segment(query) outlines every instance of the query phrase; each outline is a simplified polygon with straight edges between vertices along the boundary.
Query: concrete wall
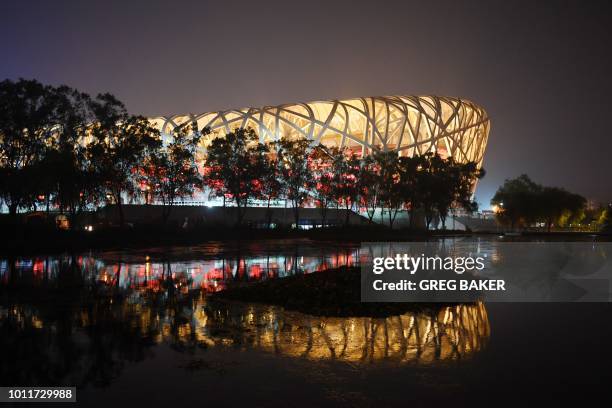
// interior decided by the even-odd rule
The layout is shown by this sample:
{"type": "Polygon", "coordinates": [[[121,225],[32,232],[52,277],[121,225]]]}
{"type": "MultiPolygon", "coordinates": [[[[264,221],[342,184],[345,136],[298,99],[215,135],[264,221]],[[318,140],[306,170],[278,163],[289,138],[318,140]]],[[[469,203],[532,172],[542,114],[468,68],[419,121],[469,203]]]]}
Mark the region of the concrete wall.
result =
{"type": "MultiPolygon", "coordinates": [[[[178,225],[188,224],[186,226],[209,225],[232,226],[236,224],[236,207],[177,206],[173,206],[167,223],[178,225]]],[[[290,226],[295,223],[293,209],[274,207],[269,209],[264,207],[248,207],[242,223],[265,227],[269,220],[278,226],[290,226]]],[[[136,224],[157,224],[161,222],[163,206],[157,205],[124,205],[123,210],[125,222],[136,224]]],[[[321,224],[321,210],[317,208],[301,208],[299,212],[300,224],[309,225],[321,224]]],[[[99,221],[114,224],[119,224],[119,214],[116,206],[108,206],[98,210],[97,214],[99,221]]],[[[326,224],[344,225],[347,211],[340,209],[327,209],[326,224]]],[[[349,210],[349,221],[351,225],[369,225],[369,220],[349,210]]]]}

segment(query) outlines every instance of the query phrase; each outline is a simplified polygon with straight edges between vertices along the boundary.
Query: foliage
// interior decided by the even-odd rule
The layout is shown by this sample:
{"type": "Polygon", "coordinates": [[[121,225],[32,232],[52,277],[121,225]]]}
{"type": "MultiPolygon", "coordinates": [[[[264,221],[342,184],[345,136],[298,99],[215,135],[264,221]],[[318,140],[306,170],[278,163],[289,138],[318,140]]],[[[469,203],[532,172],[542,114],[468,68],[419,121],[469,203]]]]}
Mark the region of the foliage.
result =
{"type": "Polygon", "coordinates": [[[314,198],[315,202],[321,213],[322,225],[326,227],[327,221],[327,209],[335,202],[334,187],[334,180],[333,167],[334,157],[340,153],[339,149],[334,147],[328,148],[320,143],[314,149],[312,155],[312,165],[315,185],[312,194],[314,198]]]}
{"type": "Polygon", "coordinates": [[[36,169],[53,137],[52,124],[53,107],[50,96],[51,88],[33,80],[20,79],[16,82],[5,80],[0,83],[0,194],[9,209],[9,213],[14,216],[19,208],[33,205],[35,195],[33,189],[36,179],[36,169]]]}
{"type": "Polygon", "coordinates": [[[369,221],[372,222],[377,208],[383,183],[383,181],[379,175],[379,168],[376,161],[372,155],[366,155],[361,161],[358,180],[357,184],[359,189],[360,203],[365,209],[369,221]]]}
{"type": "Polygon", "coordinates": [[[399,158],[396,152],[388,152],[377,151],[372,154],[378,170],[378,176],[380,181],[378,183],[379,189],[377,201],[382,209],[387,211],[389,224],[392,227],[398,212],[403,204],[402,187],[400,177],[399,158]]]}
{"type": "Polygon", "coordinates": [[[359,194],[359,184],[357,182],[360,170],[360,160],[352,153],[347,153],[346,151],[340,150],[333,158],[332,164],[333,178],[332,191],[335,201],[339,204],[344,206],[345,212],[345,225],[349,225],[351,208],[358,202],[359,194]]]}
{"type": "Polygon", "coordinates": [[[206,163],[206,181],[215,196],[231,198],[237,206],[237,225],[241,224],[249,201],[261,196],[261,180],[266,167],[262,166],[261,157],[267,155],[269,147],[259,142],[258,137],[253,129],[239,128],[223,137],[215,138],[208,148],[206,163]]]}
{"type": "Polygon", "coordinates": [[[286,199],[290,201],[294,212],[295,226],[298,227],[299,223],[299,209],[309,197],[309,193],[315,185],[315,179],[311,167],[311,155],[310,142],[305,139],[295,139],[281,138],[276,144],[276,152],[279,162],[281,184],[284,191],[286,199]]]}
{"type": "Polygon", "coordinates": [[[135,176],[147,156],[161,146],[161,140],[158,132],[144,117],[129,115],[126,110],[124,105],[110,94],[100,94],[92,101],[91,106],[95,120],[91,125],[89,130],[93,141],[87,145],[87,156],[93,171],[100,184],[100,190],[101,198],[117,206],[119,213],[120,224],[124,226],[123,201],[123,195],[134,197],[139,194],[135,176]]]}
{"type": "Polygon", "coordinates": [[[580,222],[585,216],[586,199],[578,194],[571,193],[561,188],[544,186],[534,182],[526,175],[522,175],[514,179],[508,180],[499,188],[490,203],[497,207],[497,217],[500,222],[513,228],[521,226],[525,227],[537,223],[543,223],[549,232],[553,226],[566,226],[573,222],[580,222]]]}
{"type": "Polygon", "coordinates": [[[152,151],[145,161],[144,165],[140,171],[142,175],[141,180],[143,189],[149,196],[149,200],[155,198],[163,204],[162,219],[166,222],[176,201],[185,197],[193,196],[194,192],[204,184],[196,162],[196,153],[201,137],[210,134],[210,129],[206,128],[199,132],[195,124],[185,126],[179,126],[174,129],[170,140],[159,148],[152,151]]]}

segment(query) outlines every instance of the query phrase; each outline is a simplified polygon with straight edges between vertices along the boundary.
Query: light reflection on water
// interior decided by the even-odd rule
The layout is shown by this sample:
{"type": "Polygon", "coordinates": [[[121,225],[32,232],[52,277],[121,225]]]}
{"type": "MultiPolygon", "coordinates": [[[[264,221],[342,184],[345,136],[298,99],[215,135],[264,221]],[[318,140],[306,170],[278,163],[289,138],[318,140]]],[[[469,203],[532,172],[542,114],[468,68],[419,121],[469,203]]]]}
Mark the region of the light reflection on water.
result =
{"type": "Polygon", "coordinates": [[[446,306],[430,312],[415,312],[385,318],[353,317],[349,318],[312,316],[297,312],[285,311],[273,307],[233,304],[224,304],[206,307],[207,311],[197,318],[203,341],[220,342],[293,357],[302,357],[310,359],[328,359],[359,363],[383,361],[424,363],[465,358],[481,349],[489,336],[489,324],[485,307],[480,304],[446,306]]]}
{"type": "Polygon", "coordinates": [[[483,348],[489,337],[489,321],[483,304],[441,306],[434,311],[409,313],[385,318],[351,317],[318,317],[270,306],[207,300],[207,293],[221,289],[231,281],[264,279],[300,273],[311,273],[344,265],[358,266],[360,254],[357,247],[311,247],[301,245],[266,251],[206,249],[206,253],[188,252],[190,258],[156,251],[15,258],[0,260],[0,292],[4,301],[0,308],[0,349],[10,351],[0,367],[0,378],[3,384],[46,384],[107,385],[120,375],[126,363],[154,357],[154,347],[164,344],[182,353],[203,350],[233,349],[310,360],[340,361],[355,364],[376,364],[381,362],[427,364],[468,358],[483,348]]]}
{"type": "Polygon", "coordinates": [[[263,251],[257,246],[246,247],[241,251],[237,251],[233,248],[208,248],[202,253],[190,250],[175,257],[170,253],[159,254],[154,251],[138,253],[116,253],[86,254],[37,257],[24,257],[13,259],[0,259],[0,282],[7,284],[11,279],[28,284],[38,284],[46,280],[52,281],[59,278],[61,272],[68,270],[77,271],[80,279],[85,283],[102,283],[122,289],[148,287],[155,289],[160,282],[170,277],[181,282],[187,289],[203,289],[208,292],[223,290],[228,282],[238,280],[253,281],[321,271],[342,266],[359,266],[359,248],[354,246],[334,247],[317,247],[296,245],[290,248],[273,248],[263,251]]]}
{"type": "Polygon", "coordinates": [[[429,312],[412,312],[385,318],[353,317],[318,317],[271,306],[226,302],[208,302],[202,293],[191,293],[186,295],[145,293],[138,297],[129,296],[118,298],[99,297],[88,303],[63,306],[18,304],[0,309],[0,347],[12,351],[3,362],[0,378],[7,384],[59,383],[107,385],[120,373],[125,363],[153,357],[154,346],[165,344],[182,353],[200,350],[211,353],[218,349],[228,349],[312,360],[340,361],[356,364],[397,363],[429,364],[468,358],[483,348],[490,334],[488,318],[483,304],[445,306],[429,312]]]}

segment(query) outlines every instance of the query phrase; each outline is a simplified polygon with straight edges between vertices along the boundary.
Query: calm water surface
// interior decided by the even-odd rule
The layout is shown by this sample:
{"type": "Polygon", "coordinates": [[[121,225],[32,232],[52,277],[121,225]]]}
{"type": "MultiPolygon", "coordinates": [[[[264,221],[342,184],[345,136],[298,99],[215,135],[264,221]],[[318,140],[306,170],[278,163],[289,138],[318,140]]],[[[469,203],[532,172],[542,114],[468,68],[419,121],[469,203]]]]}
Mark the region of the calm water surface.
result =
{"type": "MultiPolygon", "coordinates": [[[[128,403],[158,406],[182,402],[226,406],[248,403],[255,406],[320,405],[383,406],[435,406],[442,403],[457,405],[497,405],[517,399],[525,401],[576,398],[584,402],[594,397],[606,398],[612,360],[612,309],[609,304],[483,304],[441,307],[432,313],[408,313],[383,319],[318,317],[263,305],[208,301],[207,293],[219,290],[234,282],[277,278],[297,273],[314,273],[340,265],[359,265],[360,255],[357,246],[298,241],[265,241],[255,244],[211,243],[187,249],[150,248],[146,250],[71,254],[0,259],[0,286],[2,293],[0,312],[1,385],[77,385],[79,402],[91,406],[128,403]]],[[[495,239],[484,243],[495,248],[495,239]]]]}

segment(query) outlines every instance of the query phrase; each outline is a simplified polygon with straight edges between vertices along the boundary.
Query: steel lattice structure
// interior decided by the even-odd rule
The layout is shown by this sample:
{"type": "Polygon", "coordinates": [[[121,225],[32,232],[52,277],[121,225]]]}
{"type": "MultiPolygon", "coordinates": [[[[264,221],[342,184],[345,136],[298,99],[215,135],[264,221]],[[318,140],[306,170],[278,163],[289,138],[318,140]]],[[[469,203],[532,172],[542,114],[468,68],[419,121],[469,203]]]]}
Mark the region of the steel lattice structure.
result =
{"type": "Polygon", "coordinates": [[[256,130],[261,141],[277,140],[283,137],[304,137],[312,141],[313,145],[320,143],[329,146],[345,147],[358,154],[365,155],[375,149],[386,150],[397,150],[401,156],[410,156],[436,151],[443,156],[451,155],[459,162],[474,161],[481,166],[490,128],[490,122],[485,110],[469,101],[451,97],[425,96],[387,96],[383,97],[367,97],[344,100],[333,100],[239,109],[203,113],[199,115],[181,115],[151,118],[151,122],[161,131],[162,136],[167,135],[177,126],[190,122],[200,129],[209,126],[213,132],[202,141],[202,154],[213,138],[222,136],[240,127],[250,127],[256,130]]]}

